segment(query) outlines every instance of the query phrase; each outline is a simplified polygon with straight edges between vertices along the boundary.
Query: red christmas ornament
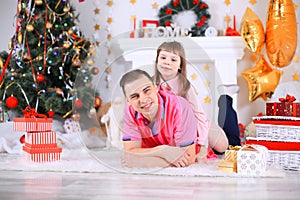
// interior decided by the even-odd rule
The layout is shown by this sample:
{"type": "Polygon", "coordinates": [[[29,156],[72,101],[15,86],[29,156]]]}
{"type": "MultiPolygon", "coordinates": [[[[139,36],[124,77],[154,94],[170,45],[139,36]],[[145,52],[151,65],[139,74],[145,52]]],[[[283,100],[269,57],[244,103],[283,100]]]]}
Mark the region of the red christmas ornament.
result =
{"type": "Polygon", "coordinates": [[[53,118],[55,114],[55,113],[51,108],[49,112],[48,110],[48,116],[51,118],[53,118]]]}
{"type": "Polygon", "coordinates": [[[102,103],[102,99],[98,96],[96,96],[95,98],[94,105],[95,109],[96,108],[100,107],[102,103]]]}
{"type": "Polygon", "coordinates": [[[37,74],[36,78],[38,82],[43,82],[45,79],[44,75],[42,74],[37,74]]]}
{"type": "Polygon", "coordinates": [[[10,109],[15,109],[18,105],[18,99],[12,95],[13,96],[8,97],[6,100],[6,106],[10,109]]]}
{"type": "Polygon", "coordinates": [[[22,135],[20,138],[20,143],[23,144],[25,143],[25,135],[22,135]]]}
{"type": "Polygon", "coordinates": [[[77,99],[75,102],[75,107],[77,108],[81,108],[83,104],[81,100],[77,99]]]}

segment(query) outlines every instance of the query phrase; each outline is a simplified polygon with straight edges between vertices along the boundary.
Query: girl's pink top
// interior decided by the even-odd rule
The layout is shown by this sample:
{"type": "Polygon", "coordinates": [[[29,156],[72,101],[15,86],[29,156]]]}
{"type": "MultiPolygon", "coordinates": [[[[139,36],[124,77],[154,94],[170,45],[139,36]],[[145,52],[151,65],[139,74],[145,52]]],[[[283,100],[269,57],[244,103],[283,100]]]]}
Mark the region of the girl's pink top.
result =
{"type": "MultiPolygon", "coordinates": [[[[209,121],[206,114],[203,109],[201,105],[200,100],[195,91],[194,86],[193,88],[192,84],[186,96],[187,101],[189,102],[192,107],[193,111],[198,122],[197,125],[198,138],[197,139],[198,144],[202,145],[206,145],[207,141],[209,125],[209,121]]],[[[165,91],[179,95],[183,89],[183,87],[179,80],[178,74],[175,78],[167,81],[162,80],[161,78],[160,81],[159,89],[165,91]]]]}

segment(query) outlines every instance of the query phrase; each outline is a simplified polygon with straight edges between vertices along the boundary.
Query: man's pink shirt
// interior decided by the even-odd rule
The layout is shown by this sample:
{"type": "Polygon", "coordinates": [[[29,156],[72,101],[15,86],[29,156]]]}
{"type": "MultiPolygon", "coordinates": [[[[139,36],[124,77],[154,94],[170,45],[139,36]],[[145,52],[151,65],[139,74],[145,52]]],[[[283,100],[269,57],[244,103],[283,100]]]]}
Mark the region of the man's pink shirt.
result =
{"type": "Polygon", "coordinates": [[[128,105],[125,106],[124,119],[124,124],[122,132],[123,141],[131,140],[132,141],[142,141],[142,148],[149,148],[161,145],[179,146],[182,147],[190,145],[197,141],[197,121],[195,117],[192,109],[188,102],[183,98],[163,91],[159,91],[158,95],[158,99],[159,107],[157,117],[151,129],[148,125],[149,121],[140,113],[136,112],[132,106],[128,105]]]}

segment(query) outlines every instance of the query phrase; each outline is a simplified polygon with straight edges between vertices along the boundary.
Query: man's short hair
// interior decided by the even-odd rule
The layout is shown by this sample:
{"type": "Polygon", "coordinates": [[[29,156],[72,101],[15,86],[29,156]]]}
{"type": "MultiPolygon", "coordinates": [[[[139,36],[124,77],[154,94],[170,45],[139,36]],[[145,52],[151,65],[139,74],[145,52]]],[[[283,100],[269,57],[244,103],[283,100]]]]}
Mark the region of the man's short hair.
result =
{"type": "Polygon", "coordinates": [[[125,85],[134,81],[143,76],[145,76],[147,78],[153,83],[153,81],[151,77],[146,71],[139,69],[136,69],[132,70],[124,74],[121,78],[120,82],[120,86],[122,89],[125,96],[126,96],[125,91],[125,85]]]}

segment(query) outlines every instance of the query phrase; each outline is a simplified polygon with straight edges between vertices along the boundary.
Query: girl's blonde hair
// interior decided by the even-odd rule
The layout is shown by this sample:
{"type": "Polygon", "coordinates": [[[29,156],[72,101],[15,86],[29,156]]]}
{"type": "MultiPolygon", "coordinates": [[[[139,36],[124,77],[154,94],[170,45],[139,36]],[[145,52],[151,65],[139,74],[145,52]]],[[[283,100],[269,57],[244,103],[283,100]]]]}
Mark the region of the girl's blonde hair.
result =
{"type": "Polygon", "coordinates": [[[179,80],[182,84],[183,85],[183,89],[178,95],[183,96],[181,97],[186,97],[187,93],[190,88],[190,83],[187,78],[186,66],[185,51],[183,47],[179,42],[175,41],[170,41],[172,42],[164,42],[158,47],[157,52],[155,63],[155,70],[154,77],[154,81],[156,85],[159,85],[161,75],[159,71],[158,70],[157,66],[159,54],[161,51],[165,51],[176,54],[176,55],[180,56],[181,61],[179,71],[178,69],[179,80]]]}

